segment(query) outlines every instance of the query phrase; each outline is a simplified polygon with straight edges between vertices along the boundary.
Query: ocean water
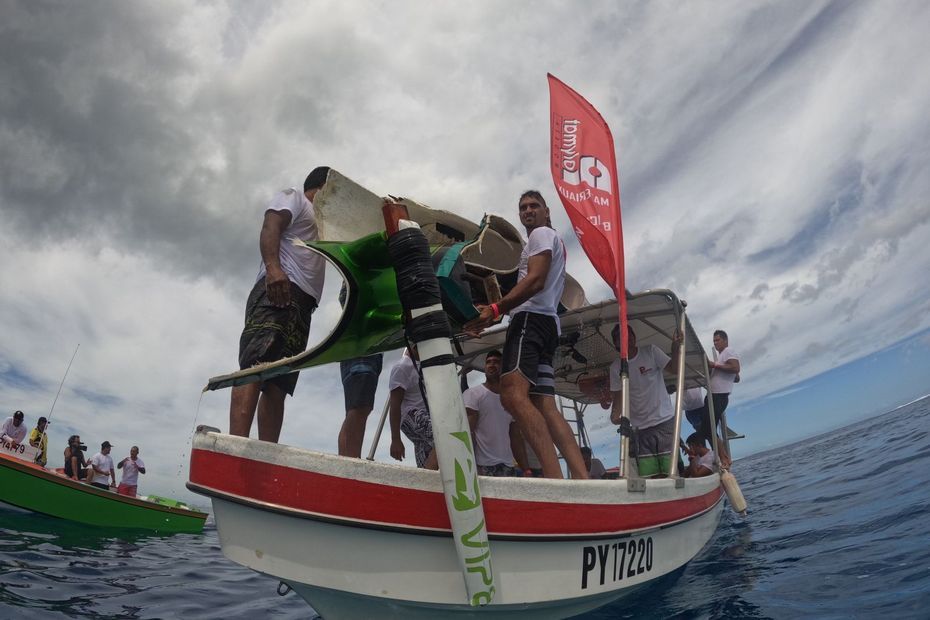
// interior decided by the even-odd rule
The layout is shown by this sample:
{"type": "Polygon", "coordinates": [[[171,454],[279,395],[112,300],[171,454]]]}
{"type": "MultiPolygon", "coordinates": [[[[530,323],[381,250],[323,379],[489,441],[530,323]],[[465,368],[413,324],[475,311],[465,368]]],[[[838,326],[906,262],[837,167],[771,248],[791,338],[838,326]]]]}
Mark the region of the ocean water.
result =
{"type": "MultiPolygon", "coordinates": [[[[930,618],[930,397],[887,414],[780,449],[739,460],[734,468],[751,510],[744,519],[727,510],[714,538],[700,555],[681,570],[644,589],[636,600],[614,604],[582,616],[588,619],[647,618],[930,618]]],[[[313,610],[294,594],[276,595],[277,582],[225,560],[210,521],[203,535],[152,536],[119,534],[35,515],[0,511],[0,618],[224,618],[315,618],[313,610]]]]}

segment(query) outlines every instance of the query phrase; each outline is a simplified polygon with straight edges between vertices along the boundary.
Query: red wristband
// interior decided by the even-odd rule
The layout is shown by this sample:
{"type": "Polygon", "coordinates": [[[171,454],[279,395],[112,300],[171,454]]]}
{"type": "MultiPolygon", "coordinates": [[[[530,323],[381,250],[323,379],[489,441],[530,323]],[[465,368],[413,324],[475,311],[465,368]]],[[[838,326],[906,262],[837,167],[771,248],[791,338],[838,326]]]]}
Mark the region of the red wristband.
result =
{"type": "Polygon", "coordinates": [[[499,307],[497,303],[493,303],[489,306],[492,310],[493,314],[493,319],[495,319],[499,318],[501,313],[500,312],[499,307]]]}

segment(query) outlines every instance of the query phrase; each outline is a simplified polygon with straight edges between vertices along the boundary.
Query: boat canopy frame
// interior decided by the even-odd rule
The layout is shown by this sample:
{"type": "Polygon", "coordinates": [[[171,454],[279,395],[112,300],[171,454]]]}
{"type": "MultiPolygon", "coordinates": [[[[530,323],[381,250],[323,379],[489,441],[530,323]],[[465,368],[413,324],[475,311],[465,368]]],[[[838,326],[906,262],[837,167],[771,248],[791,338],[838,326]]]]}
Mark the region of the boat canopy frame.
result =
{"type": "MultiPolygon", "coordinates": [[[[603,402],[597,389],[603,386],[609,387],[608,370],[618,355],[609,335],[619,320],[616,300],[608,300],[581,308],[567,311],[560,316],[561,330],[560,343],[553,361],[557,395],[587,404],[603,402]]],[[[671,350],[672,337],[685,313],[686,303],[668,289],[653,289],[627,295],[628,322],[636,334],[638,345],[654,344],[667,353],[671,350]]],[[[456,337],[456,346],[459,353],[455,360],[458,365],[483,372],[485,354],[490,351],[503,348],[507,326],[502,324],[488,330],[477,337],[462,334],[456,337]]],[[[685,320],[685,358],[684,389],[708,386],[705,351],[690,321],[685,320]]],[[[677,377],[665,372],[665,383],[670,392],[677,386],[677,377]]]]}
{"type": "MultiPolygon", "coordinates": [[[[620,321],[617,300],[608,300],[560,314],[561,332],[560,341],[553,362],[556,396],[584,405],[599,403],[607,409],[611,400],[609,369],[618,357],[610,333],[620,321]]],[[[687,303],[669,289],[650,289],[636,294],[627,293],[627,322],[636,335],[638,346],[653,344],[671,356],[672,340],[676,331],[683,333],[679,354],[678,374],[665,372],[663,376],[667,391],[675,394],[675,445],[671,447],[671,454],[677,454],[683,415],[682,406],[684,390],[700,386],[709,393],[709,370],[707,354],[686,313],[687,303]]],[[[465,334],[456,337],[457,364],[475,370],[483,370],[485,356],[490,351],[503,349],[508,326],[501,324],[476,337],[465,334]]],[[[620,477],[627,478],[630,471],[630,453],[626,436],[621,440],[620,477]]],[[[712,433],[712,447],[719,465],[720,454],[717,433],[712,433]]],[[[717,428],[712,399],[707,398],[712,428],[717,428]]],[[[669,477],[678,477],[678,458],[672,458],[669,477]]],[[[723,442],[725,452],[729,454],[728,436],[724,431],[723,442]]],[[[628,402],[624,406],[623,417],[629,419],[628,402]]],[[[722,428],[727,428],[724,416],[722,428]]]]}

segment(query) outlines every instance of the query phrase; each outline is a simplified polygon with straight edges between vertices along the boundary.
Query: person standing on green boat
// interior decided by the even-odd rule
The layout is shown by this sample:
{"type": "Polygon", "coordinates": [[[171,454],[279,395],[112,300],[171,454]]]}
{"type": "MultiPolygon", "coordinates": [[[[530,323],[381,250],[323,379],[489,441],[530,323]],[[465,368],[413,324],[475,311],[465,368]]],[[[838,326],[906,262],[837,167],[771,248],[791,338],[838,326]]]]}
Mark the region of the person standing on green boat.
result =
{"type": "Polygon", "coordinates": [[[145,465],[142,459],[138,458],[139,450],[138,446],[132,446],[129,456],[123,459],[117,464],[117,468],[123,470],[121,481],[117,490],[118,494],[133,497],[137,496],[138,474],[146,474],[145,465]]]}
{"type": "Polygon", "coordinates": [[[91,483],[94,486],[105,490],[109,490],[112,481],[112,486],[116,487],[115,469],[112,459],[109,455],[112,447],[108,441],[104,441],[101,445],[101,451],[94,455],[89,462],[93,472],[91,483]]]}
{"type": "Polygon", "coordinates": [[[45,466],[47,462],[47,436],[45,432],[47,422],[47,418],[43,416],[38,419],[36,428],[31,431],[29,438],[29,444],[38,449],[38,453],[35,462],[40,465],[45,466]]]}

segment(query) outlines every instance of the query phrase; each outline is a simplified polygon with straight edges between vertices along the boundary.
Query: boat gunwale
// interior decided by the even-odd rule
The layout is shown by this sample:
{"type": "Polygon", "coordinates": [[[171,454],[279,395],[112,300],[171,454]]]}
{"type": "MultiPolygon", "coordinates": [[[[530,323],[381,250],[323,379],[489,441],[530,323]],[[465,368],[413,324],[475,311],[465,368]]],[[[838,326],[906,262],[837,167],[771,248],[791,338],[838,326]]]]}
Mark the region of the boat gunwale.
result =
{"type": "MultiPolygon", "coordinates": [[[[390,486],[410,491],[438,492],[440,471],[337,455],[316,450],[246,438],[224,433],[213,427],[201,426],[193,435],[189,481],[199,484],[193,479],[196,454],[200,452],[248,461],[378,486],[390,486]]],[[[610,491],[626,483],[628,479],[608,480],[585,480],[479,476],[483,483],[481,493],[483,499],[496,499],[532,503],[566,503],[563,496],[568,489],[577,491],[579,483],[586,490],[610,491]]],[[[639,501],[618,501],[616,494],[607,500],[588,497],[585,504],[622,505],[675,501],[700,497],[720,486],[719,473],[708,476],[680,479],[685,481],[687,495],[639,501]]],[[[652,479],[638,478],[646,483],[646,488],[654,493],[677,489],[675,478],[652,479]]],[[[633,498],[645,497],[644,493],[637,492],[627,496],[633,498]]]]}
{"type": "MultiPolygon", "coordinates": [[[[202,495],[294,517],[365,528],[440,536],[451,536],[448,523],[439,523],[433,503],[442,501],[437,472],[385,463],[377,463],[223,434],[210,427],[201,427],[194,436],[188,489],[202,495]],[[371,494],[397,502],[399,506],[420,506],[420,509],[370,513],[352,504],[341,507],[323,498],[337,488],[350,495],[371,494]],[[258,487],[249,483],[235,484],[221,473],[242,468],[255,472],[258,487]],[[287,491],[305,498],[295,504],[275,496],[281,489],[278,479],[297,486],[287,491]]],[[[547,531],[539,523],[521,528],[493,527],[488,535],[498,540],[575,540],[611,538],[672,526],[704,514],[718,505],[723,496],[719,475],[684,480],[684,486],[674,479],[644,480],[642,491],[629,489],[625,480],[592,481],[482,477],[482,502],[500,518],[522,510],[554,512],[572,510],[588,513],[594,521],[608,526],[603,529],[547,531]],[[618,510],[628,512],[604,522],[600,517],[618,510]]]]}
{"type": "MultiPolygon", "coordinates": [[[[268,502],[231,493],[189,481],[186,486],[189,490],[211,498],[227,501],[265,512],[341,526],[411,535],[430,536],[452,538],[453,534],[451,529],[440,529],[423,526],[405,526],[373,521],[334,516],[268,502]]],[[[721,491],[714,503],[686,517],[653,526],[608,532],[546,535],[538,534],[488,533],[489,540],[524,542],[571,542],[629,538],[671,528],[701,517],[717,508],[725,497],[721,491]]]]}

